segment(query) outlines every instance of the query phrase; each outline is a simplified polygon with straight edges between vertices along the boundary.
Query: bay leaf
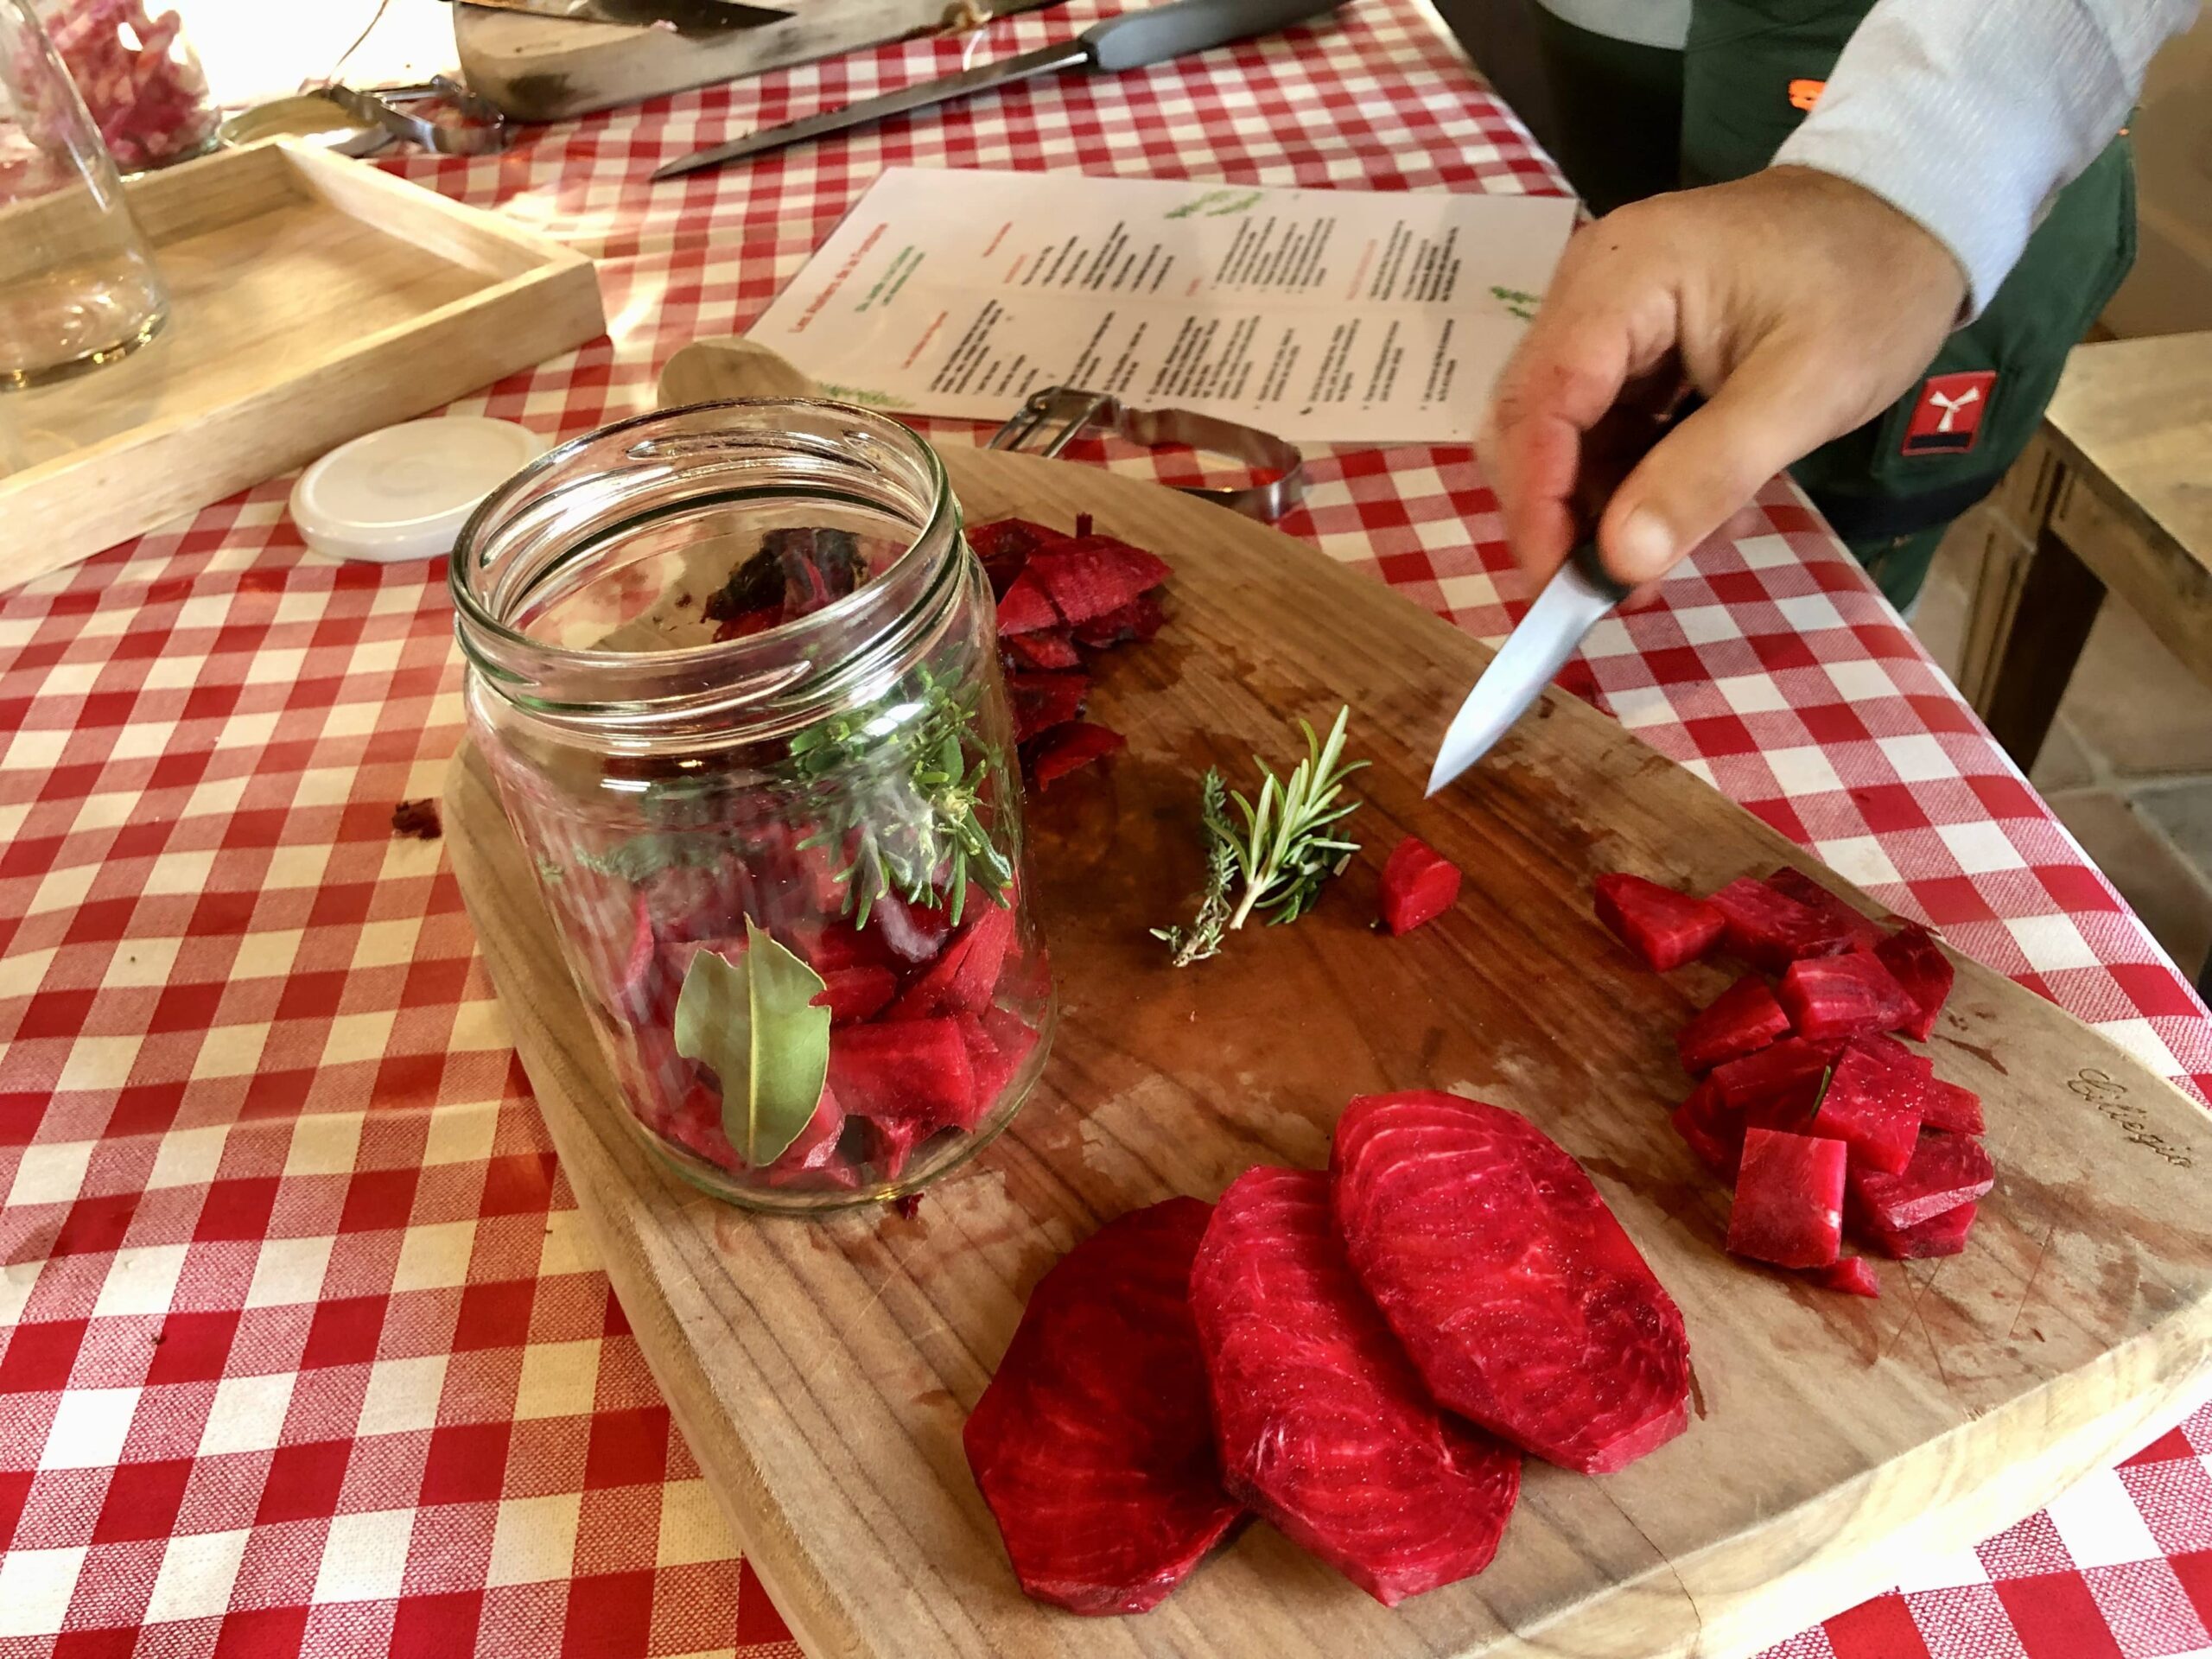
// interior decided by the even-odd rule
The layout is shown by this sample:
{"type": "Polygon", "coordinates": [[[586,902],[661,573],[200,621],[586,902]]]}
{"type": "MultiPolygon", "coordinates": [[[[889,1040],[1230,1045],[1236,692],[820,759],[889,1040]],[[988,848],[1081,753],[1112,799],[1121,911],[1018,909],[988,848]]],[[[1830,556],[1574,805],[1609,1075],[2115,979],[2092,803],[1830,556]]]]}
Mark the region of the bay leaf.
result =
{"type": "Polygon", "coordinates": [[[736,963],[711,950],[698,950],[687,970],[674,1017],[676,1051],[712,1070],[721,1088],[724,1133],[749,1166],[759,1168],[781,1156],[812,1118],[826,1082],[831,1011],[812,1004],[825,984],[804,962],[747,918],[747,950],[736,963]]]}

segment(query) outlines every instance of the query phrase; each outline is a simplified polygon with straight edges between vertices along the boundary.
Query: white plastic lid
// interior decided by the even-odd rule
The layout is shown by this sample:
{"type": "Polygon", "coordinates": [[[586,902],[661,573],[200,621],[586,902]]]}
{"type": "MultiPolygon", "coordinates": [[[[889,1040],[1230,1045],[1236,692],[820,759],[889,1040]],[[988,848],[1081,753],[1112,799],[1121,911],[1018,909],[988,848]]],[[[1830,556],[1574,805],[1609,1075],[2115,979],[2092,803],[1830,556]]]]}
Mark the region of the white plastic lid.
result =
{"type": "Polygon", "coordinates": [[[482,417],[449,416],[412,421],[372,432],[342,445],[308,467],[296,483],[289,506],[309,547],[330,557],[386,563],[437,557],[450,552],[466,520],[490,492],[548,447],[541,436],[519,424],[482,417]]]}

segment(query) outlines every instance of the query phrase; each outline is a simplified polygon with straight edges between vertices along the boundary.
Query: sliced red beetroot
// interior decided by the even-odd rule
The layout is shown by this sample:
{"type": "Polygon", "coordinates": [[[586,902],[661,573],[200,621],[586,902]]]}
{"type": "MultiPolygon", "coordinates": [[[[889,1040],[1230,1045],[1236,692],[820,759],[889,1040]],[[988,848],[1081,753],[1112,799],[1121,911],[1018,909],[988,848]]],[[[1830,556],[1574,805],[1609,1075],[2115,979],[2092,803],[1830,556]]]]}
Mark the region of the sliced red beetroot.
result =
{"type": "Polygon", "coordinates": [[[1038,1033],[1009,1010],[992,1007],[981,1016],[963,1014],[957,1017],[968,1048],[978,1098],[982,1104],[978,1116],[988,1111],[1014,1079],[1038,1041],[1038,1033]]]}
{"type": "Polygon", "coordinates": [[[816,1004],[831,1009],[833,1027],[852,1024],[872,1019],[889,1004],[899,990],[898,977],[887,968],[866,965],[820,970],[825,989],[813,999],[816,1004]]]}
{"type": "Polygon", "coordinates": [[[1059,726],[1039,739],[1028,753],[1033,778],[1040,792],[1067,774],[1127,747],[1127,740],[1122,734],[1096,724],[1079,721],[1059,726]]]}
{"type": "Polygon", "coordinates": [[[1843,1050],[1808,1128],[1811,1133],[1842,1141],[1850,1149],[1855,1167],[1892,1172],[1904,1170],[1912,1158],[1920,1130],[1922,1091],[1916,1080],[1885,1063],[1872,1042],[1858,1038],[1843,1050]]]}
{"type": "Polygon", "coordinates": [[[1872,950],[1886,937],[1884,927],[1794,867],[1783,867],[1766,878],[1769,887],[1830,919],[1847,935],[1850,949],[1872,950]]]}
{"type": "Polygon", "coordinates": [[[1048,629],[1004,637],[1004,650],[1017,671],[1051,671],[1080,669],[1082,660],[1069,632],[1065,629],[1048,629]]]}
{"type": "Polygon", "coordinates": [[[1106,649],[1128,642],[1147,643],[1153,639],[1165,625],[1167,613],[1154,594],[1145,594],[1128,604],[1084,623],[1072,631],[1075,642],[1088,648],[1106,649]]]}
{"type": "Polygon", "coordinates": [[[1030,556],[1041,548],[1063,543],[1067,537],[1048,527],[1016,517],[969,527],[966,532],[968,542],[994,580],[995,592],[1001,594],[1030,556]],[[1001,570],[1005,573],[1005,582],[998,581],[1001,570]]]}
{"type": "Polygon", "coordinates": [[[1966,1135],[1981,1135],[1986,1127],[1980,1097],[1973,1091],[1943,1080],[1931,1077],[1925,1083],[1921,1097],[1922,1123],[1925,1129],[1966,1135]]]}
{"type": "Polygon", "coordinates": [[[1025,742],[1054,727],[1077,720],[1082,713],[1091,685],[1089,677],[1080,673],[1017,673],[1007,675],[1006,683],[1015,720],[1017,740],[1025,742]]]}
{"type": "Polygon", "coordinates": [[[1954,1255],[1962,1252],[1978,1213],[1978,1205],[1970,1202],[1934,1217],[1911,1228],[1897,1230],[1885,1229],[1854,1206],[1852,1217],[1853,1227],[1871,1249],[1893,1260],[1912,1260],[1954,1255]]]}
{"type": "Polygon", "coordinates": [[[980,1014],[989,1003],[1015,931],[1013,909],[976,897],[975,912],[929,967],[900,996],[887,1017],[893,1021],[980,1014]]]}
{"type": "Polygon", "coordinates": [[[836,1159],[837,1147],[844,1125],[844,1114],[833,1090],[826,1086],[812,1116],[789,1146],[766,1169],[787,1176],[824,1168],[836,1159]]]}
{"type": "Polygon", "coordinates": [[[1680,1313],[1580,1165],[1522,1116],[1450,1094],[1418,1091],[1354,1099],[1338,1122],[1332,1148],[1332,1205],[1353,1267],[1440,1403],[1545,1459],[1586,1473],[1613,1472],[1679,1434],[1688,1423],[1688,1347],[1680,1313]]]}
{"type": "Polygon", "coordinates": [[[1829,1266],[1811,1270],[1807,1276],[1821,1287],[1868,1298],[1879,1298],[1879,1283],[1870,1262],[1863,1256],[1842,1257],[1829,1266]]]}
{"type": "Polygon", "coordinates": [[[1704,957],[1720,942],[1726,925],[1726,915],[1711,903],[1632,874],[1617,872],[1596,878],[1594,909],[1599,921],[1656,969],[1664,971],[1704,957]]]}
{"type": "Polygon", "coordinates": [[[1710,902],[1724,913],[1728,949],[1744,960],[1768,972],[1783,973],[1793,961],[1834,955],[1851,948],[1847,931],[1827,917],[1758,880],[1744,876],[1713,893],[1710,902]]]}
{"type": "Polygon", "coordinates": [[[1717,1065],[1764,1048],[1789,1032],[1791,1022],[1764,981],[1755,975],[1738,979],[1680,1031],[1675,1040],[1682,1065],[1692,1076],[1700,1076],[1717,1065]]]}
{"type": "Polygon", "coordinates": [[[716,644],[747,638],[766,632],[779,625],[784,619],[784,607],[779,604],[741,612],[721,620],[712,638],[716,644]]]}
{"type": "Polygon", "coordinates": [[[643,893],[634,893],[621,932],[608,938],[586,932],[584,946],[599,982],[596,989],[613,1018],[635,1027],[655,1024],[654,1012],[665,981],[647,901],[643,893]]]}
{"type": "Polygon", "coordinates": [[[1171,568],[1154,555],[1110,537],[1094,536],[1033,554],[1022,579],[1034,578],[1060,617],[1071,625],[1082,625],[1131,605],[1147,590],[1161,584],[1172,575],[1171,568]]]}
{"type": "Polygon", "coordinates": [[[861,1143],[868,1163],[874,1166],[879,1179],[888,1182],[901,1179],[916,1147],[940,1132],[939,1128],[917,1121],[859,1117],[861,1132],[861,1143]]]}
{"type": "Polygon", "coordinates": [[[1080,1614],[1139,1613],[1162,1601],[1237,1522],[1243,1508],[1221,1488],[1205,1370],[1188,1299],[1192,1259],[1211,1215],[1211,1205],[1179,1197],[1115,1219],[1060,1260],[1032,1292],[1013,1339],[963,1431],[966,1456],[1026,1593],[1080,1614]]]}
{"type": "Polygon", "coordinates": [[[1848,1150],[1840,1141],[1753,1127],[1747,1132],[1735,1189],[1726,1247],[1732,1253],[1789,1268],[1813,1268],[1834,1264],[1840,1248],[1848,1150]]]}
{"type": "Polygon", "coordinates": [[[850,1026],[833,1033],[829,1068],[830,1082],[847,1111],[882,1122],[899,1122],[933,1128],[948,1125],[973,1128],[978,1106],[967,1048],[957,1022],[948,1018],[850,1026]]]}
{"type": "Polygon", "coordinates": [[[1715,1068],[1709,1075],[1721,1106],[1736,1112],[1786,1099],[1797,1100],[1809,1113],[1821,1080],[1840,1052],[1838,1045],[1813,1043],[1792,1037],[1715,1068]]]}
{"type": "Polygon", "coordinates": [[[1506,1446],[1441,1414],[1352,1271],[1331,1215],[1331,1178],[1321,1173],[1261,1166],[1244,1173],[1224,1194],[1192,1267],[1190,1302],[1211,1385],[1224,1485],[1281,1531],[1386,1605],[1478,1573],[1490,1563],[1518,1495],[1520,1458],[1506,1446]]]}
{"type": "Polygon", "coordinates": [[[1901,1173],[1888,1173],[1873,1167],[1853,1166],[1850,1185],[1854,1204],[1871,1223],[1887,1233],[1900,1233],[1933,1217],[1983,1198],[1994,1185],[1994,1166],[1980,1141],[1967,1135],[1930,1134],[1922,1138],[1901,1173]]]}
{"type": "Polygon", "coordinates": [[[1064,621],[1036,575],[1033,561],[1014,578],[997,603],[996,613],[997,631],[1001,638],[1058,627],[1064,621]]]}
{"type": "Polygon", "coordinates": [[[1870,953],[1854,951],[1845,955],[1793,962],[1784,973],[1777,995],[1799,1036],[1811,1041],[1834,1040],[1864,1033],[1889,1032],[1915,1016],[1914,1001],[1879,959],[1870,953]]]}
{"type": "Polygon", "coordinates": [[[1379,895],[1380,918],[1391,935],[1402,935],[1428,922],[1452,907],[1459,897],[1462,878],[1460,870],[1415,836],[1408,836],[1394,849],[1382,870],[1379,895]]]}
{"type": "Polygon", "coordinates": [[[1897,1027],[1916,1040],[1927,1040],[1953,987],[1955,967],[1928,931],[1916,924],[1908,924],[1878,944],[1876,954],[1911,999],[1915,1012],[1897,1027]]]}
{"type": "Polygon", "coordinates": [[[1743,1115],[1729,1111],[1719,1103],[1716,1085],[1709,1079],[1700,1085],[1671,1115],[1674,1126],[1692,1150],[1713,1172],[1732,1183],[1739,1167],[1746,1123],[1743,1115]]]}
{"type": "Polygon", "coordinates": [[[858,967],[888,967],[898,960],[889,947],[884,931],[874,925],[863,931],[840,917],[810,928],[798,944],[799,952],[817,972],[825,976],[834,969],[858,967]]]}

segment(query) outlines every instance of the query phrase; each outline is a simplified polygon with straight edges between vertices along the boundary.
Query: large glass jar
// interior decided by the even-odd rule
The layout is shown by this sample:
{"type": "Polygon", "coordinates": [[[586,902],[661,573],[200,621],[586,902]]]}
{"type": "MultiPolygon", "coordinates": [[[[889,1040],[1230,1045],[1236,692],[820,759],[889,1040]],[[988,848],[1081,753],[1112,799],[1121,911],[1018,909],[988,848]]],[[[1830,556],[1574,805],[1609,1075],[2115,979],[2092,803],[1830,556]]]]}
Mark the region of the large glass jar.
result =
{"type": "Polygon", "coordinates": [[[1017,761],[986,575],[967,545],[940,459],[908,429],[868,410],[824,402],[759,400],[692,406],[637,417],[574,440],[535,461],[488,499],[465,530],[451,567],[469,724],[533,866],[571,972],[639,1135],[680,1173],[717,1196],[763,1208],[804,1211],[906,1196],[969,1157],[1005,1126],[1042,1067],[1055,1010],[1046,952],[1026,901],[1017,761]]]}

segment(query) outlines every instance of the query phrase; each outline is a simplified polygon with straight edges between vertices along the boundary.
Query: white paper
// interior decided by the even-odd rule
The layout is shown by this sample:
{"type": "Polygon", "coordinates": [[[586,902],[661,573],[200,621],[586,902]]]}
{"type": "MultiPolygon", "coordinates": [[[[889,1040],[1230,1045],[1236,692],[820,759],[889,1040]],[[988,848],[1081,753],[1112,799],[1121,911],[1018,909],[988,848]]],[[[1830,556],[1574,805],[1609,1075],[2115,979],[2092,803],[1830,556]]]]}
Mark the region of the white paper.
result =
{"type": "Polygon", "coordinates": [[[1193,409],[1305,442],[1464,442],[1551,273],[1573,223],[1574,205],[1565,198],[1262,188],[1025,172],[887,170],[751,331],[835,395],[919,414],[1004,420],[1033,392],[1060,384],[1115,394],[1131,407],[1193,409]]]}

